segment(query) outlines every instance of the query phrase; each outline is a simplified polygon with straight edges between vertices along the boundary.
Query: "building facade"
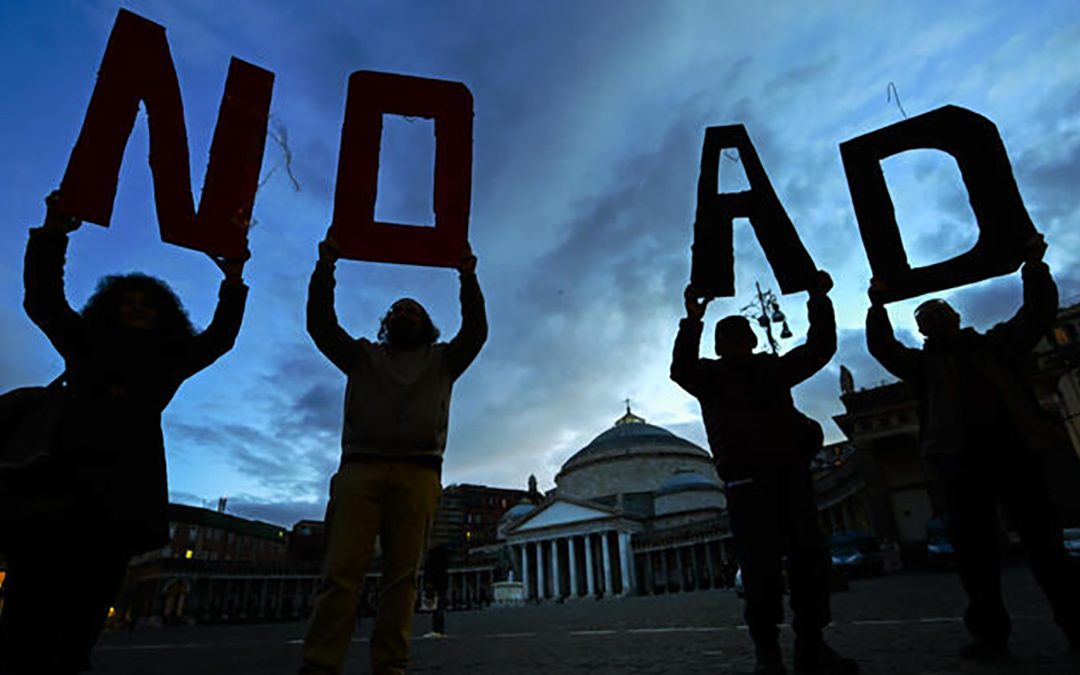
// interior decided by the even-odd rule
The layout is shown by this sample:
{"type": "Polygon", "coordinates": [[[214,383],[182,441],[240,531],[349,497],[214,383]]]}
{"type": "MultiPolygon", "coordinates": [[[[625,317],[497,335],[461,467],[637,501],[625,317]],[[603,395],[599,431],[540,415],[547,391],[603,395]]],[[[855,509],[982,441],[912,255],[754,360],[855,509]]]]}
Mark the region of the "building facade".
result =
{"type": "Polygon", "coordinates": [[[501,529],[515,580],[522,581],[525,601],[542,602],[591,597],[606,598],[636,594],[667,593],[729,585],[734,572],[734,554],[726,513],[726,500],[708,451],[634,415],[628,408],[624,416],[565,462],[555,479],[556,487],[539,505],[520,505],[507,512],[501,529]]]}

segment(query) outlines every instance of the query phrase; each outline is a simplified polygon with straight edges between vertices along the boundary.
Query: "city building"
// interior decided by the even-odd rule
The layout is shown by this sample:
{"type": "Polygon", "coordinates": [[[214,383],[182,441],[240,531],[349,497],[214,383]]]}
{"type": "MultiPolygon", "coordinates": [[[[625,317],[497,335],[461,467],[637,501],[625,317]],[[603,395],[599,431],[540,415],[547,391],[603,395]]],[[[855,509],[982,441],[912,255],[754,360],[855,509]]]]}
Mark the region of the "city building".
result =
{"type": "Polygon", "coordinates": [[[113,610],[113,617],[128,621],[150,618],[168,621],[214,621],[282,619],[299,617],[308,607],[317,582],[319,570],[317,564],[287,563],[289,537],[285,528],[224,513],[222,503],[217,511],[179,504],[170,504],[168,508],[170,540],[164,547],[138,555],[131,560],[126,578],[113,610]]]}

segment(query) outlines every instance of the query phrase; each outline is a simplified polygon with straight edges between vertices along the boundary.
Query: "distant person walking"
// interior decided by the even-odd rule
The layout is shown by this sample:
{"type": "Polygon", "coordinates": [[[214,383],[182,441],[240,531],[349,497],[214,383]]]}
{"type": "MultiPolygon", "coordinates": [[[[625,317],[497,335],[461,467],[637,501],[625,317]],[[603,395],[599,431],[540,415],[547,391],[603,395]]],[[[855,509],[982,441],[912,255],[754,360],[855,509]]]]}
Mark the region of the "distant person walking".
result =
{"type": "Polygon", "coordinates": [[[943,300],[929,300],[915,309],[916,324],[925,338],[923,349],[908,348],[896,340],[881,295],[884,285],[873,280],[869,292],[871,303],[866,322],[866,339],[871,354],[891,373],[912,385],[919,399],[920,446],[941,483],[946,501],[946,526],[956,552],[957,570],[969,600],[964,621],[974,640],[960,651],[962,656],[973,659],[993,659],[1007,656],[1011,622],[1002,600],[998,508],[1000,502],[1019,533],[1036,579],[1050,600],[1056,622],[1061,626],[1074,650],[1080,650],[1080,573],[1064,548],[1060,520],[1047,483],[1041,453],[1069,443],[1062,421],[1041,407],[1025,377],[1026,358],[1042,337],[1048,334],[1058,309],[1058,290],[1042,257],[1047,246],[1040,235],[1029,241],[1022,273],[1024,304],[1012,318],[982,334],[971,328],[960,328],[960,315],[943,300]]]}
{"type": "Polygon", "coordinates": [[[450,550],[448,545],[444,543],[433,547],[428,553],[424,568],[424,576],[425,586],[429,587],[434,599],[434,607],[432,613],[432,635],[439,637],[446,637],[446,614],[448,597],[449,568],[450,550]]]}
{"type": "Polygon", "coordinates": [[[377,342],[352,338],[339,326],[334,309],[334,266],[339,254],[335,243],[329,239],[319,244],[319,260],[310,281],[307,311],[308,330],[319,350],[348,377],[340,468],[331,481],[327,513],[328,541],[324,577],[305,640],[301,673],[338,674],[342,669],[353,627],[357,593],[371,561],[376,534],[381,538],[383,569],[371,648],[372,672],[376,675],[397,675],[405,672],[416,594],[416,580],[440,492],[440,470],[446,442],[452,385],[478,355],[487,335],[484,302],[475,272],[476,258],[467,250],[459,266],[462,322],[459,332],[449,343],[436,343],[439,333],[421,304],[406,297],[395,302],[381,321],[377,342]]]}
{"type": "Polygon", "coordinates": [[[698,358],[702,323],[709,297],[700,297],[691,285],[685,292],[686,317],[680,323],[671,366],[671,379],[699,400],[710,446],[719,476],[724,481],[731,525],[745,589],[745,618],[756,649],[756,674],[779,675],[786,672],[778,639],[778,624],[783,620],[781,563],[786,554],[794,619],[796,672],[812,673],[857,673],[856,662],[840,656],[823,641],[822,631],[830,621],[826,554],[818,530],[810,463],[822,442],[822,428],[794,408],[790,389],[824,367],[836,351],[835,316],[827,294],[833,284],[828,274],[819,271],[808,304],[810,326],[806,343],[781,356],[753,352],[758,340],[745,316],[729,316],[717,322],[715,334],[716,359],[698,358]]]}
{"type": "Polygon", "coordinates": [[[124,577],[130,556],[168,544],[166,464],[160,417],[182,382],[231,350],[240,328],[248,289],[242,281],[243,260],[214,260],[225,273],[214,318],[204,332],[195,332],[178,298],[163,281],[141,274],[104,277],[80,314],[69,306],[64,293],[64,269],[68,235],[82,224],[59,210],[57,192],[48,197],[45,224],[31,230],[24,263],[25,310],[65,360],[66,400],[54,429],[49,459],[0,487],[5,503],[2,526],[9,568],[4,611],[0,618],[0,673],[64,675],[88,669],[90,653],[124,577]]]}

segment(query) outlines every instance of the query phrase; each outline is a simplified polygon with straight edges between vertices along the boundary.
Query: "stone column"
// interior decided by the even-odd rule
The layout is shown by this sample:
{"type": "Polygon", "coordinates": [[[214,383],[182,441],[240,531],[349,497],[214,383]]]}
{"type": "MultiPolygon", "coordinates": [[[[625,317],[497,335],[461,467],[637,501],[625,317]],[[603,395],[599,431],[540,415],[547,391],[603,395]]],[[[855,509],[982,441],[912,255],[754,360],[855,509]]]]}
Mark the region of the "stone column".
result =
{"type": "Polygon", "coordinates": [[[543,601],[545,596],[545,572],[543,564],[542,545],[541,541],[534,542],[535,549],[537,580],[537,601],[543,601]]]}
{"type": "Polygon", "coordinates": [[[660,552],[661,564],[663,580],[663,584],[665,593],[671,593],[671,581],[669,564],[668,559],[668,549],[662,549],[660,552]]]}
{"type": "Polygon", "coordinates": [[[654,571],[652,562],[653,552],[649,551],[644,554],[644,571],[645,575],[644,584],[644,593],[650,595],[654,593],[654,571]]]}
{"type": "Polygon", "coordinates": [[[700,590],[701,586],[700,581],[700,573],[696,553],[696,544],[691,544],[688,550],[690,557],[692,575],[693,577],[695,590],[700,590]]]}
{"type": "Polygon", "coordinates": [[[605,597],[610,597],[613,593],[613,587],[610,547],[610,538],[605,530],[601,535],[601,547],[604,578],[604,593],[605,597]]]}
{"type": "Polygon", "coordinates": [[[552,578],[552,598],[558,600],[561,596],[561,586],[559,557],[558,552],[558,538],[550,540],[551,550],[552,578]]]}
{"type": "Polygon", "coordinates": [[[576,537],[572,536],[567,539],[568,547],[569,579],[569,589],[568,596],[572,599],[579,597],[576,569],[576,556],[575,545],[576,537]]]}
{"type": "Polygon", "coordinates": [[[707,542],[704,544],[705,550],[707,576],[709,583],[709,588],[714,588],[716,584],[715,580],[716,576],[711,552],[712,546],[712,542],[707,542]]]}
{"type": "Polygon", "coordinates": [[[688,574],[689,576],[688,562],[686,558],[686,546],[677,546],[675,550],[676,570],[676,574],[679,581],[680,592],[686,592],[689,587],[688,574]]]}
{"type": "Polygon", "coordinates": [[[635,585],[634,577],[636,569],[630,544],[632,535],[628,532],[618,532],[619,557],[621,561],[622,587],[621,591],[623,595],[629,595],[634,591],[635,585]]]}
{"type": "Polygon", "coordinates": [[[270,585],[270,579],[268,578],[263,581],[260,597],[259,617],[264,618],[268,615],[266,610],[268,590],[270,585]]]}
{"type": "Polygon", "coordinates": [[[595,597],[596,593],[592,543],[593,539],[592,534],[588,534],[584,536],[587,589],[588,596],[595,597]]]}
{"type": "Polygon", "coordinates": [[[528,542],[521,544],[522,576],[524,599],[526,602],[530,599],[531,587],[529,576],[529,559],[527,545],[528,542]]]}

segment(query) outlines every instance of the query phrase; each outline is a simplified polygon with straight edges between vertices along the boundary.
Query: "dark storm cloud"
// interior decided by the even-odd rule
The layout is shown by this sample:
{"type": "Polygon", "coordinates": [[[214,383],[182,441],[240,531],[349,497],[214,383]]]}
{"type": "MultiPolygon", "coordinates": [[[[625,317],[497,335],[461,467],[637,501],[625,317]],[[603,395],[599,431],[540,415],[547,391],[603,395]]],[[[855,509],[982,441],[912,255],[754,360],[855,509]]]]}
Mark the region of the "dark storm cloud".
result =
{"type": "MultiPolygon", "coordinates": [[[[896,22],[912,36],[880,35],[870,51],[842,37],[837,12],[803,8],[792,16],[753,17],[754,11],[702,13],[651,3],[540,3],[525,11],[512,3],[289,5],[252,14],[240,5],[188,12],[165,2],[151,2],[146,13],[168,25],[179,61],[207,60],[220,78],[227,51],[277,72],[273,113],[288,130],[302,192],[284,194],[276,177],[259,197],[252,300],[239,345],[248,380],[226,375],[226,386],[240,388],[244,413],[207,430],[184,416],[176,440],[220,451],[248,482],[229,501],[239,512],[286,524],[300,517],[318,517],[339,451],[344,379],[313,347],[303,331],[304,290],[317,239],[331,210],[348,73],[368,69],[466,81],[476,99],[472,233],[491,322],[491,337],[482,355],[455,388],[447,462],[447,479],[520,486],[530,472],[539,473],[543,487],[562,461],[623,413],[622,398],[635,397],[635,410],[658,406],[667,419],[649,419],[704,444],[700,420],[685,421],[696,405],[667,380],[667,366],[686,281],[702,131],[706,125],[745,123],[775,188],[810,252],[838,280],[834,298],[843,329],[837,358],[796,392],[801,407],[823,422],[838,411],[838,365],[850,367],[860,388],[889,377],[867,353],[861,327],[867,266],[858,238],[836,143],[875,127],[866,122],[887,108],[890,121],[900,116],[882,99],[887,77],[911,79],[942,47],[928,48],[921,8],[896,22]],[[759,40],[758,28],[768,25],[777,39],[759,40]]],[[[936,213],[911,225],[916,255],[964,246],[965,195],[935,188],[949,178],[931,161],[915,176],[919,200],[936,213]]],[[[1017,175],[1034,217],[1069,223],[1076,151],[1033,153],[1017,175]]],[[[360,287],[340,286],[338,297],[344,320],[360,316],[369,335],[391,286],[368,267],[360,287]]],[[[974,286],[956,294],[956,304],[976,322],[995,320],[1016,292],[1016,281],[974,286]]],[[[755,279],[772,282],[750,228],[741,222],[736,230],[739,293],[755,279]]],[[[380,196],[403,203],[424,186],[419,173],[404,173],[380,196]]],[[[804,295],[782,299],[799,341],[805,336],[804,295]]],[[[904,90],[909,111],[937,95],[929,81],[904,90]]],[[[455,330],[456,296],[439,320],[447,338],[455,330]]],[[[937,25],[929,44],[953,45],[956,32],[937,25]]],[[[713,305],[710,321],[746,302],[742,298],[713,305]]],[[[839,17],[868,32],[867,14],[839,17]]],[[[271,144],[263,170],[281,160],[271,144]]],[[[1063,119],[1062,103],[1046,119],[1063,119]]],[[[1061,287],[1079,288],[1065,276],[1061,287]]],[[[1058,142],[1075,143],[1064,131],[1058,142]]]]}
{"type": "Polygon", "coordinates": [[[224,454],[230,463],[260,486],[281,495],[313,495],[321,493],[327,475],[332,473],[337,457],[333,450],[336,441],[329,434],[315,433],[308,429],[298,432],[286,422],[272,422],[265,427],[239,423],[215,424],[213,420],[208,420],[199,426],[174,422],[169,429],[173,438],[183,444],[212,449],[215,454],[224,454]]]}
{"type": "MultiPolygon", "coordinates": [[[[301,520],[322,520],[325,514],[325,500],[289,500],[267,501],[250,495],[241,494],[229,496],[226,509],[228,513],[242,517],[290,527],[301,520]]],[[[324,491],[327,485],[322,485],[324,491]]]]}
{"type": "MultiPolygon", "coordinates": [[[[288,528],[301,520],[322,520],[325,510],[325,500],[290,500],[286,499],[271,501],[246,494],[227,494],[226,513],[246,518],[277,524],[288,528]]],[[[169,490],[170,502],[217,510],[217,498],[206,498],[189,492],[169,490]]]]}

